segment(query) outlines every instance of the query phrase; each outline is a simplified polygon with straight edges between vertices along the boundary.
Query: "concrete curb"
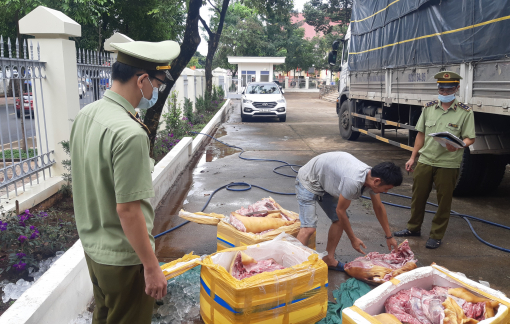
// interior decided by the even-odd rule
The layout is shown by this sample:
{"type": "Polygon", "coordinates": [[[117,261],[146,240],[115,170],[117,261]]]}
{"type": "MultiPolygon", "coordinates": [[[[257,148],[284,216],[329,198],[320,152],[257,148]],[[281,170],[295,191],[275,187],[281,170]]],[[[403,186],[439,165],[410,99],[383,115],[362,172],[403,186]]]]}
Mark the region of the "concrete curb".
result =
{"type": "MultiPolygon", "coordinates": [[[[92,288],[81,242],[79,239],[42,277],[19,298],[0,318],[0,324],[67,324],[79,314],[85,310],[93,295],[92,288]]],[[[178,175],[183,171],[189,161],[204,143],[207,137],[199,134],[194,140],[190,137],[183,138],[154,168],[152,179],[155,192],[155,197],[151,199],[152,206],[156,207],[167,191],[173,184],[178,175]]],[[[203,133],[210,134],[218,124],[224,120],[230,108],[231,100],[227,100],[222,107],[202,130],[203,133]]]]}

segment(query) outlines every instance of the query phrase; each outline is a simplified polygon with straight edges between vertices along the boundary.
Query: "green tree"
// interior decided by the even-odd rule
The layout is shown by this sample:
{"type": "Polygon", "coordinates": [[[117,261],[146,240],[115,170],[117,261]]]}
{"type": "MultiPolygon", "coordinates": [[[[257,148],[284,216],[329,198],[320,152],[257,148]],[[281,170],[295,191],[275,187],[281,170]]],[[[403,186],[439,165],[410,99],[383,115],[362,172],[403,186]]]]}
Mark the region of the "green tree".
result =
{"type": "Polygon", "coordinates": [[[343,26],[348,25],[351,15],[353,0],[312,0],[304,5],[303,13],[307,23],[315,28],[316,31],[325,34],[331,33],[333,29],[333,25],[330,23],[335,23],[343,26]]]}
{"type": "Polygon", "coordinates": [[[220,39],[220,44],[213,61],[213,66],[220,67],[231,70],[235,76],[237,73],[237,65],[228,64],[228,56],[261,56],[266,54],[265,50],[268,45],[267,38],[267,34],[262,22],[258,17],[257,11],[246,6],[240,3],[235,3],[229,6],[225,20],[225,26],[220,39]]]}
{"type": "MultiPolygon", "coordinates": [[[[206,78],[206,95],[210,97],[212,90],[212,70],[213,60],[219,45],[230,0],[217,0],[213,3],[211,0],[207,0],[212,7],[214,14],[209,24],[206,23],[204,19],[200,18],[203,27],[207,33],[208,37],[208,52],[206,58],[205,72],[206,78]]],[[[292,0],[251,0],[253,1],[240,2],[250,8],[255,9],[260,19],[267,23],[271,23],[274,21],[288,21],[293,4],[292,5],[292,0]]],[[[275,29],[277,33],[281,30],[275,29]]]]}
{"type": "Polygon", "coordinates": [[[198,27],[200,16],[199,12],[202,5],[202,0],[188,0],[185,4],[185,9],[187,13],[186,18],[186,22],[179,55],[171,64],[172,68],[168,71],[171,78],[167,75],[164,80],[167,85],[163,91],[159,93],[158,100],[152,109],[148,109],[144,118],[144,122],[150,131],[149,137],[150,141],[150,153],[151,157],[154,157],[154,145],[163,108],[166,102],[171,89],[182,72],[194,55],[201,40],[198,27]]]}

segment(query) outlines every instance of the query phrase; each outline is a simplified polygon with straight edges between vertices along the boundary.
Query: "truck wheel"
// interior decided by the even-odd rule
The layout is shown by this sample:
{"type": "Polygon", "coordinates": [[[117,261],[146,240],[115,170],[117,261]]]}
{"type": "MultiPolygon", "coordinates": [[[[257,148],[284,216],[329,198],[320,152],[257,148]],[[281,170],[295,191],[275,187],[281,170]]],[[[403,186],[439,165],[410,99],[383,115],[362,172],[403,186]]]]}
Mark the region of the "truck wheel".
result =
{"type": "Polygon", "coordinates": [[[466,148],[463,153],[463,157],[460,168],[457,183],[453,193],[454,196],[466,196],[476,194],[478,190],[477,189],[480,182],[482,170],[485,168],[485,160],[483,155],[471,154],[469,148],[466,148]]]}
{"type": "Polygon", "coordinates": [[[485,161],[485,166],[482,170],[479,184],[477,188],[479,194],[484,194],[492,192],[499,186],[505,174],[508,157],[504,155],[484,155],[483,157],[485,161]]]}
{"type": "Polygon", "coordinates": [[[357,140],[361,133],[352,131],[352,118],[349,112],[349,104],[347,99],[342,104],[338,115],[339,117],[339,127],[340,133],[343,138],[347,140],[353,140],[351,141],[357,140]]]}

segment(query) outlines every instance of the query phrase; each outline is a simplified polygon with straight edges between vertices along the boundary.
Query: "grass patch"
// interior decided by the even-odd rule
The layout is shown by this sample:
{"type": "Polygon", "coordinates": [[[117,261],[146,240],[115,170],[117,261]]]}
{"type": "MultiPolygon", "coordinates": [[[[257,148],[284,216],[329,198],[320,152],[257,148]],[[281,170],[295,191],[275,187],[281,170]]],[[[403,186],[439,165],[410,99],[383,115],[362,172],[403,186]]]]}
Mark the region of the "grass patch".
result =
{"type": "MultiPolygon", "coordinates": [[[[0,154],[0,159],[20,159],[20,150],[18,149],[13,149],[12,152],[9,148],[8,150],[3,150],[0,154]]],[[[28,149],[28,157],[27,155],[27,151],[23,150],[21,150],[21,158],[24,159],[31,158],[37,156],[37,149],[28,149]]]]}

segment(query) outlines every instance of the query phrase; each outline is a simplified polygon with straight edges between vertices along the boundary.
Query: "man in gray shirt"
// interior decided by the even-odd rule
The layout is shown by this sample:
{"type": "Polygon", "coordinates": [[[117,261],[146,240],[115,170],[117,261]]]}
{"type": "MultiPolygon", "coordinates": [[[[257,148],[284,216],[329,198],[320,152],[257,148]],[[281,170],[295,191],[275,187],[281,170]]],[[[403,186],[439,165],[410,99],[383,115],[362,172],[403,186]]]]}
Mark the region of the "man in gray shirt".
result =
{"type": "Polygon", "coordinates": [[[350,224],[347,213],[347,209],[353,199],[357,199],[364,194],[370,194],[375,214],[384,231],[387,245],[390,251],[397,248],[397,243],[390,232],[386,211],[378,193],[386,192],[402,183],[403,178],[401,169],[392,162],[383,162],[372,168],[348,153],[342,152],[330,152],[316,156],[301,168],[296,179],[296,192],[299,205],[299,216],[301,223],[301,228],[297,237],[300,242],[306,245],[310,237],[315,233],[318,220],[315,210],[317,201],[332,222],[329,230],[326,250],[329,254],[323,258],[330,269],[343,271],[343,264],[335,259],[335,251],[343,232],[345,231],[354,249],[360,253],[365,254],[361,247],[366,248],[363,242],[355,236],[350,224]]]}

